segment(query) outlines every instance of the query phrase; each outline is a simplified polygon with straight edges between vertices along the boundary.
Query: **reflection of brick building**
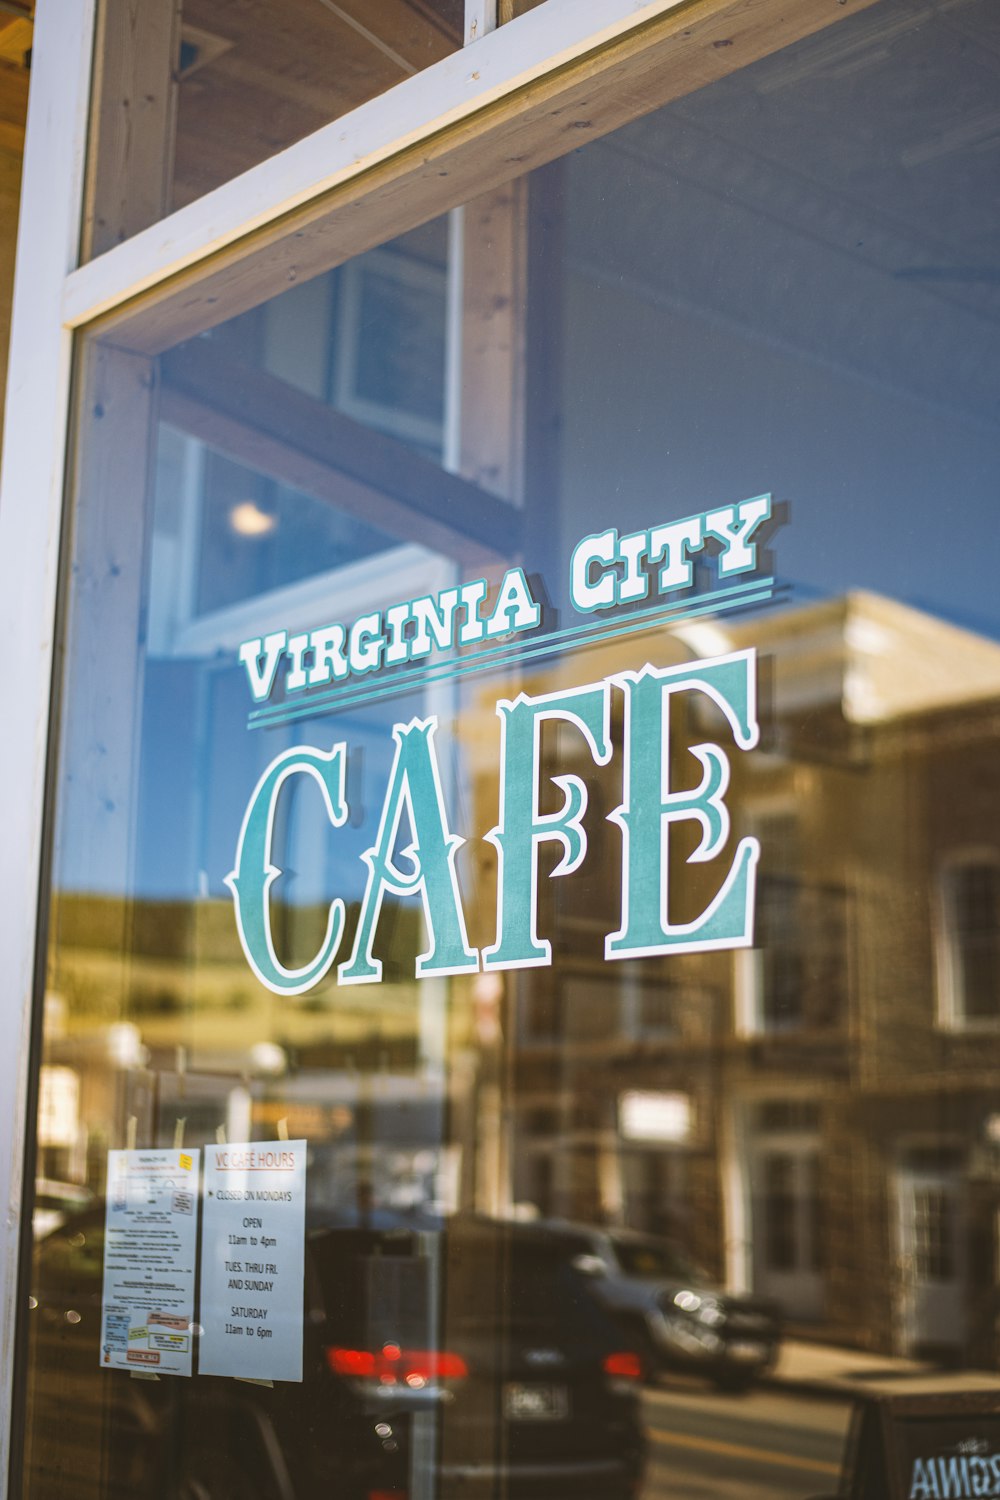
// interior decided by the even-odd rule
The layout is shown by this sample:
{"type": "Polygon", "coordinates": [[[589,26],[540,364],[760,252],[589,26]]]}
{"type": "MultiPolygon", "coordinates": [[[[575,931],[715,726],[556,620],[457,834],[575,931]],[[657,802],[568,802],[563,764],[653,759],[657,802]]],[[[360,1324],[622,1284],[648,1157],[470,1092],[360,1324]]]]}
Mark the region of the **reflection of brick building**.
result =
{"type": "MultiPolygon", "coordinates": [[[[542,735],[543,777],[575,770],[589,782],[588,853],[577,875],[551,881],[552,848],[542,850],[538,931],[553,941],[551,967],[420,983],[412,975],[421,937],[414,907],[401,908],[385,926],[386,975],[373,1010],[371,990],[327,986],[289,1003],[258,986],[239,951],[229,903],[136,903],[128,965],[112,956],[122,913],[117,899],[64,895],[50,1005],[66,1015],[65,1033],[49,1027],[47,1083],[89,1080],[73,1112],[91,1121],[84,1137],[52,1107],[42,1140],[45,1171],[99,1184],[118,1097],[140,1121],[142,1138],[171,1140],[177,1113],[208,1140],[227,1119],[231,1133],[271,1132],[282,1117],[314,1143],[313,1183],[328,1208],[349,1207],[362,1180],[385,1208],[420,1196],[501,1213],[520,1203],[579,1220],[624,1222],[677,1235],[716,1276],[779,1297],[793,1321],[884,1350],[938,1349],[993,1363],[1000,1175],[1000,829],[986,825],[983,810],[1000,804],[1000,647],[885,599],[856,595],[727,627],[709,623],[599,646],[521,683],[527,693],[598,679],[646,659],[664,664],[756,645],[760,654],[762,744],[749,754],[731,751],[734,836],[754,832],[762,842],[754,950],[607,963],[603,938],[619,924],[621,835],[605,816],[620,800],[620,756],[598,773],[579,737],[555,724],[542,735]],[[186,1074],[175,1073],[180,1019],[186,1074]]],[[[496,860],[482,837],[497,817],[497,697],[518,689],[494,678],[472,687],[459,741],[472,796],[461,869],[473,943],[494,939],[496,860]]],[[[672,879],[684,917],[698,913],[714,895],[724,860],[688,867],[691,829],[678,825],[672,879]]],[[[676,714],[675,785],[692,780],[691,743],[732,740],[721,720],[695,700],[676,714]]],[[[282,940],[314,947],[326,910],[307,905],[282,911],[282,940]]]]}
{"type": "MultiPolygon", "coordinates": [[[[792,1318],[883,1349],[940,1351],[988,1364],[995,1360],[993,1285],[1000,1246],[1000,1105],[994,1085],[1000,1053],[1000,830],[983,821],[1000,788],[1000,647],[886,599],[860,594],[729,628],[694,627],[684,647],[700,657],[755,643],[761,655],[762,747],[748,755],[734,754],[731,800],[737,832],[755,831],[762,843],[755,950],[616,965],[603,962],[600,940],[613,919],[617,832],[593,817],[591,856],[609,878],[556,881],[548,886],[557,961],[519,979],[512,1196],[561,1215],[620,1220],[680,1234],[716,1273],[780,1297],[792,1318]],[[643,1138],[620,1120],[621,1097],[632,1090],[675,1100],[643,1138]]],[[[691,743],[714,732],[697,717],[685,729],[691,743]]],[[[596,786],[593,802],[616,795],[596,786]]]]}

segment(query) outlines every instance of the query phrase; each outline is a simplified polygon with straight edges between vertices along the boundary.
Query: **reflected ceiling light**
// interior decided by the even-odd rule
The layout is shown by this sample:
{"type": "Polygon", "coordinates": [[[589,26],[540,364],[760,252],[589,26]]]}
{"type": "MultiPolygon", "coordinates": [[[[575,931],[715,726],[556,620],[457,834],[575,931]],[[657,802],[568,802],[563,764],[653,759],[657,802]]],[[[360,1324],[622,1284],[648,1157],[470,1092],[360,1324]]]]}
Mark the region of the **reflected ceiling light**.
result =
{"type": "Polygon", "coordinates": [[[253,499],[248,499],[234,505],[230,510],[229,517],[232,529],[241,535],[250,537],[266,535],[275,529],[277,522],[276,516],[264,512],[253,499]]]}
{"type": "Polygon", "coordinates": [[[108,1026],[105,1033],[106,1045],[106,1055],[111,1062],[124,1069],[144,1066],[148,1060],[148,1051],[142,1042],[140,1031],[133,1023],[122,1022],[108,1026]]]}
{"type": "Polygon", "coordinates": [[[278,1044],[267,1041],[260,1041],[249,1048],[248,1059],[253,1072],[275,1076],[279,1076],[287,1070],[288,1058],[283,1048],[278,1044]]]}

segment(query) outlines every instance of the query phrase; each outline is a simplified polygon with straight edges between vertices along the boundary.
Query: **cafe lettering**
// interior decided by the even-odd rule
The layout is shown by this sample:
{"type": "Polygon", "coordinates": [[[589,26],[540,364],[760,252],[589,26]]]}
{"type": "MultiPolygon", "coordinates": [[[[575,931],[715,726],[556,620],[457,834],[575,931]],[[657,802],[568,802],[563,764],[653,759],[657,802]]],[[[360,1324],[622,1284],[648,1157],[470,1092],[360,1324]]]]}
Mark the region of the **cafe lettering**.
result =
{"type": "MultiPolygon", "coordinates": [[[[730,818],[725,798],[730,776],[728,750],[714,742],[694,745],[690,753],[700,762],[701,780],[692,789],[676,790],[670,786],[670,707],[681,695],[702,694],[722,709],[737,749],[750,750],[758,741],[755,652],[749,650],[661,669],[650,665],[571,690],[498,701],[500,773],[498,822],[485,838],[498,852],[496,941],[480,953],[469,944],[455,861],[464,838],[450,828],[435,743],[440,724],[434,716],[393,726],[395,749],[375,841],[362,857],[368,873],[352,952],[336,968],[340,985],[378,983],[382,966],[371,950],[385,896],[420,897],[430,946],[416,961],[417,978],[549,965],[552,946],[537,930],[539,848],[549,841],[562,849],[554,877],[576,872],[586,859],[586,785],[577,774],[552,775],[563,801],[557,811],[540,812],[540,732],[545,721],[560,720],[580,736],[597,766],[609,765],[613,752],[610,728],[613,690],[624,697],[623,800],[607,818],[621,829],[621,922],[605,939],[605,959],[614,960],[751,945],[758,843],[751,836],[741,839],[710,903],[692,921],[670,921],[670,832],[676,822],[693,819],[701,828],[691,863],[718,860],[729,838],[730,818]],[[398,853],[398,836],[404,814],[409,819],[410,843],[398,853]]],[[[257,978],[275,993],[300,994],[320,983],[337,960],[345,925],[345,902],[337,897],[330,906],[324,939],[312,962],[294,969],[282,964],[275,949],[269,895],[281,872],[273,861],[273,832],[282,790],[293,777],[310,776],[319,787],[332,838],[351,816],[345,788],[349,743],[342,741],[325,750],[299,745],[277,756],[260,777],[243,818],[234,870],[228,876],[242,949],[257,978]]]]}

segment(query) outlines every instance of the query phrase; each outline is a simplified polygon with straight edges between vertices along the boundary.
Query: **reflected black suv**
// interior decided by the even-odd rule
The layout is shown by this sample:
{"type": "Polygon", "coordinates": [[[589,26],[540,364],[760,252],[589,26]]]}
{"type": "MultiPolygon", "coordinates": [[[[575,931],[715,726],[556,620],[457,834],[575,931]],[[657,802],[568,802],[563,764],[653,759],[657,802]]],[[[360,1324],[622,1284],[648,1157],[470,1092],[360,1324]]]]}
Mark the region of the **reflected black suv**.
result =
{"type": "Polygon", "coordinates": [[[38,1242],[34,1261],[30,1315],[36,1397],[75,1417],[62,1425],[63,1441],[26,1456],[36,1494],[47,1500],[92,1500],[93,1432],[107,1434],[99,1493],[122,1500],[144,1493],[171,1500],[441,1500],[634,1500],[641,1478],[644,1452],[638,1398],[641,1361],[593,1295],[590,1275],[576,1266],[562,1236],[539,1227],[465,1216],[443,1221],[310,1227],[305,1262],[303,1381],[266,1387],[206,1375],[140,1383],[98,1366],[104,1214],[98,1206],[38,1242]]]}
{"type": "Polygon", "coordinates": [[[778,1306],[767,1299],[723,1291],[676,1246],[653,1235],[622,1229],[604,1229],[552,1220],[547,1226],[551,1235],[561,1239],[575,1266],[590,1276],[596,1296],[643,1355],[649,1373],[662,1369],[705,1375],[722,1390],[742,1390],[775,1364],[780,1350],[780,1316],[778,1306]]]}
{"type": "MultiPolygon", "coordinates": [[[[641,1363],[592,1296],[588,1275],[574,1266],[561,1237],[536,1227],[462,1216],[426,1231],[322,1230],[309,1238],[314,1305],[309,1321],[318,1400],[335,1401],[373,1429],[382,1449],[357,1492],[367,1500],[425,1495],[440,1500],[543,1500],[629,1500],[638,1490],[644,1453],[637,1398],[641,1363]]],[[[343,1459],[331,1444],[316,1450],[317,1480],[343,1479],[343,1459]]]]}

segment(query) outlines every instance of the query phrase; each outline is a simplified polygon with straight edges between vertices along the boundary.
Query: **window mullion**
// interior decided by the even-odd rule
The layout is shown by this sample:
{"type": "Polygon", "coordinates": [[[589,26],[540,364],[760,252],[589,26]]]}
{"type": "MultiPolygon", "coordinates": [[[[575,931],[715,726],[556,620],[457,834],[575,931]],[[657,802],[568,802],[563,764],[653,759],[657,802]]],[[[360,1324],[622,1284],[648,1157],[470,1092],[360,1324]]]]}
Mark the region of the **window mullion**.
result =
{"type": "MultiPolygon", "coordinates": [[[[545,4],[479,38],[474,53],[466,48],[404,80],[388,93],[370,101],[83,265],[67,280],[62,316],[69,327],[80,327],[112,311],[126,301],[196,267],[254,231],[274,230],[285,216],[302,209],[409,148],[467,120],[486,107],[515,95],[519,90],[689,4],[687,0],[546,0],[545,4]]],[[[703,0],[706,16],[726,8],[727,0],[703,0]]],[[[490,0],[470,0],[485,11],[490,0]]]]}
{"type": "Polygon", "coordinates": [[[496,29],[498,22],[498,0],[465,0],[465,20],[464,41],[466,46],[496,29]]]}
{"type": "Polygon", "coordinates": [[[27,1121],[34,1119],[29,1064],[33,995],[37,974],[39,887],[43,874],[43,827],[65,460],[71,380],[71,335],[60,323],[59,308],[64,279],[77,263],[81,228],[95,0],[74,0],[72,4],[39,4],[35,24],[0,489],[0,631],[9,646],[3,683],[9,711],[0,740],[0,777],[6,790],[3,838],[0,842],[0,931],[5,977],[0,1004],[6,1045],[0,1053],[0,1272],[3,1288],[0,1334],[0,1500],[9,1493],[12,1450],[19,1236],[31,1231],[31,1218],[20,1214],[27,1121]]]}

